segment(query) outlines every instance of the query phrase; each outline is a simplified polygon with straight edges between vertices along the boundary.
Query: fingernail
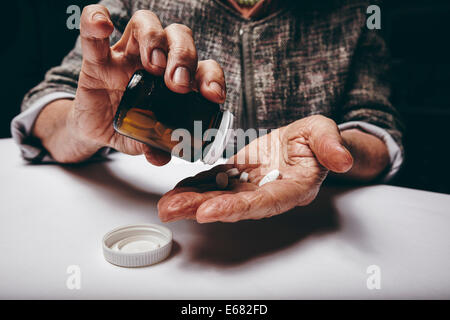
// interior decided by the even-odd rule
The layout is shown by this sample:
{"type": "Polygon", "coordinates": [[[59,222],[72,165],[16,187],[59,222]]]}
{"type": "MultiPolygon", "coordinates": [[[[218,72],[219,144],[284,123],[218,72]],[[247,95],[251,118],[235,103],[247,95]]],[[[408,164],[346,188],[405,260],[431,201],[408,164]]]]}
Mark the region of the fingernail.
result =
{"type": "Polygon", "coordinates": [[[353,158],[351,154],[347,149],[340,145],[336,147],[336,150],[340,152],[340,156],[338,162],[337,164],[336,162],[336,166],[340,173],[341,172],[345,172],[349,170],[350,170],[353,165],[353,158]]]}
{"type": "Polygon", "coordinates": [[[105,15],[102,13],[98,12],[94,14],[92,18],[94,22],[95,21],[107,21],[107,19],[105,15]]]}
{"type": "Polygon", "coordinates": [[[353,161],[354,161],[352,156],[350,152],[346,150],[345,149],[346,155],[346,161],[344,170],[348,170],[347,171],[351,169],[353,165],[353,161]]]}
{"type": "Polygon", "coordinates": [[[212,81],[209,85],[210,89],[213,91],[222,99],[225,97],[225,93],[223,88],[222,87],[219,83],[212,81]]]}
{"type": "Polygon", "coordinates": [[[160,49],[154,49],[152,52],[151,58],[151,62],[152,64],[161,68],[165,68],[167,63],[167,61],[165,53],[160,49]]]}
{"type": "Polygon", "coordinates": [[[173,81],[177,84],[181,86],[190,87],[191,82],[190,73],[188,69],[184,67],[178,67],[175,71],[173,77],[173,81]]]}

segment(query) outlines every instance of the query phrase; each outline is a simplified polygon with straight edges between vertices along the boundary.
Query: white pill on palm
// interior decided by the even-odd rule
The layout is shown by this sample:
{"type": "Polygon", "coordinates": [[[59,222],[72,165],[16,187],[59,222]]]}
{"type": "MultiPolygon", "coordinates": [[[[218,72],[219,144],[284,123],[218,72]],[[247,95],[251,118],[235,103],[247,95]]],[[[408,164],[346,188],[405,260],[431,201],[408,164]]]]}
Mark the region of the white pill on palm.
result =
{"type": "Polygon", "coordinates": [[[225,189],[228,185],[228,175],[224,172],[219,172],[216,176],[216,184],[219,189],[225,189]]]}
{"type": "Polygon", "coordinates": [[[227,169],[226,173],[228,176],[229,177],[234,177],[238,176],[240,172],[239,171],[237,168],[232,168],[228,170],[227,169]]]}
{"type": "Polygon", "coordinates": [[[248,182],[248,178],[249,176],[247,172],[242,172],[242,174],[240,176],[239,181],[242,182],[248,182]]]}
{"type": "Polygon", "coordinates": [[[259,183],[259,185],[260,187],[269,182],[271,182],[277,180],[280,174],[279,170],[276,169],[271,171],[263,177],[263,178],[259,183]]]}

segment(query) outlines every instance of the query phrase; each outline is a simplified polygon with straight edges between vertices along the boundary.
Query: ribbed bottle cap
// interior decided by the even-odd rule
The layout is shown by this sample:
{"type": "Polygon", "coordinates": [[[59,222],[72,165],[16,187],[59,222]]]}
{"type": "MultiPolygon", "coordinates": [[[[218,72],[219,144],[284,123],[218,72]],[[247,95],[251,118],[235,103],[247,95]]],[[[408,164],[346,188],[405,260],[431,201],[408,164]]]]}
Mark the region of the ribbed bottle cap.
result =
{"type": "Polygon", "coordinates": [[[169,256],[172,246],[172,232],[167,228],[163,226],[154,224],[146,225],[130,225],[117,228],[107,233],[103,239],[103,253],[106,260],[115,265],[123,267],[141,267],[151,265],[160,262],[169,256]]]}
{"type": "Polygon", "coordinates": [[[204,156],[202,160],[204,163],[212,165],[222,156],[225,149],[229,141],[232,136],[233,130],[232,131],[234,117],[232,113],[228,111],[224,111],[223,113],[221,122],[219,126],[218,131],[214,139],[210,146],[208,146],[209,149],[204,156]]]}

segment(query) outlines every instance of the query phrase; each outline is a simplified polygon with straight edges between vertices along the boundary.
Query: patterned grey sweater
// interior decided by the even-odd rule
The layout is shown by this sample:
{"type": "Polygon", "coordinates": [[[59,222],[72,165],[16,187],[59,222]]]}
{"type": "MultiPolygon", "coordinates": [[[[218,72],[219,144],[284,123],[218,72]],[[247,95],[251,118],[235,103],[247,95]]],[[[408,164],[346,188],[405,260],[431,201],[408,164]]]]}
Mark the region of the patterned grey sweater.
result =
{"type": "MultiPolygon", "coordinates": [[[[390,90],[388,83],[388,59],[386,45],[376,30],[368,30],[365,25],[367,1],[294,1],[285,3],[280,10],[263,19],[247,20],[218,0],[103,0],[102,4],[108,8],[116,29],[111,38],[112,43],[117,41],[134,12],[140,9],[147,9],[156,13],[164,26],[174,23],[181,23],[191,27],[200,59],[215,59],[224,68],[228,92],[224,108],[231,110],[236,115],[238,128],[275,128],[309,115],[320,114],[333,118],[337,123],[360,121],[385,129],[401,149],[401,125],[396,112],[389,100],[390,90]]],[[[22,112],[43,96],[56,92],[75,93],[82,59],[79,39],[74,49],[66,56],[61,65],[49,70],[44,81],[30,91],[24,98],[22,112]]]]}

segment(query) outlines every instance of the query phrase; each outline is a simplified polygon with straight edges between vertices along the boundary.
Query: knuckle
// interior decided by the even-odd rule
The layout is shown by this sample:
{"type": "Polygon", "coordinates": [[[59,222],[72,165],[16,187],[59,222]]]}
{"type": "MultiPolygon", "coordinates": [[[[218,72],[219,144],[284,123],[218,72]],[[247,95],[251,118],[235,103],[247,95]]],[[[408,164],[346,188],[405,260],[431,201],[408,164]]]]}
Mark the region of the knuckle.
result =
{"type": "Polygon", "coordinates": [[[225,82],[225,77],[224,72],[222,68],[218,62],[214,60],[210,59],[205,61],[205,72],[210,73],[213,78],[222,82],[225,82]]]}
{"type": "Polygon", "coordinates": [[[192,61],[196,61],[197,59],[197,54],[195,50],[193,50],[190,48],[179,46],[174,46],[170,48],[170,54],[176,58],[186,60],[192,61]]]}
{"type": "Polygon", "coordinates": [[[80,24],[82,28],[86,23],[89,23],[91,16],[91,12],[92,14],[93,10],[91,10],[87,7],[93,6],[95,5],[92,5],[85,7],[82,12],[80,19],[80,24]]]}
{"type": "Polygon", "coordinates": [[[152,46],[152,45],[156,45],[161,43],[165,43],[165,34],[163,30],[153,27],[148,27],[144,29],[140,28],[135,29],[134,33],[135,37],[141,43],[152,46]]]}
{"type": "Polygon", "coordinates": [[[334,126],[336,125],[334,121],[331,119],[325,116],[320,114],[315,114],[317,115],[312,115],[306,118],[305,117],[305,122],[308,126],[312,128],[318,126],[334,126]]]}
{"type": "Polygon", "coordinates": [[[335,124],[334,120],[333,120],[330,118],[320,114],[315,115],[311,116],[312,120],[330,125],[334,125],[335,124]]]}
{"type": "Polygon", "coordinates": [[[311,120],[318,121],[323,121],[327,119],[326,117],[320,114],[315,114],[317,115],[312,115],[311,118],[311,120]]]}
{"type": "Polygon", "coordinates": [[[99,12],[104,13],[107,11],[106,7],[103,6],[98,4],[90,4],[92,5],[88,5],[83,8],[81,16],[81,19],[88,19],[92,17],[95,13],[99,12]]]}
{"type": "Polygon", "coordinates": [[[245,198],[241,198],[240,201],[239,205],[241,210],[239,211],[246,213],[250,212],[252,208],[252,202],[245,198]]]}
{"type": "Polygon", "coordinates": [[[182,193],[176,194],[169,198],[166,203],[164,203],[165,208],[168,213],[173,214],[177,213],[181,210],[186,213],[190,213],[197,208],[195,205],[197,199],[195,193],[191,192],[186,192],[182,193]]]}
{"type": "Polygon", "coordinates": [[[148,10],[146,10],[140,9],[142,10],[137,10],[133,15],[131,19],[134,21],[139,21],[148,19],[150,17],[156,17],[156,15],[152,12],[148,10]]]}
{"type": "Polygon", "coordinates": [[[130,20],[131,25],[136,28],[138,28],[143,26],[150,21],[154,23],[159,20],[159,19],[156,14],[151,11],[147,10],[137,10],[133,15],[130,20]]]}
{"type": "Polygon", "coordinates": [[[91,8],[95,5],[89,5],[85,7],[84,7],[81,14],[81,19],[86,18],[88,15],[90,11],[91,13],[91,8]]]}
{"type": "Polygon", "coordinates": [[[139,10],[135,12],[134,12],[130,20],[130,21],[135,22],[135,21],[140,19],[141,18],[143,14],[143,10],[139,10]]]}
{"type": "Polygon", "coordinates": [[[186,33],[192,37],[193,32],[192,31],[189,27],[183,24],[175,23],[171,24],[165,29],[171,30],[175,30],[180,31],[186,33]]]}
{"type": "Polygon", "coordinates": [[[97,10],[98,6],[99,5],[93,4],[89,5],[88,5],[83,8],[82,12],[82,16],[85,15],[86,15],[92,12],[97,10]]]}
{"type": "Polygon", "coordinates": [[[218,62],[212,59],[207,59],[209,60],[204,60],[204,63],[210,67],[218,68],[221,69],[221,68],[218,62]]]}
{"type": "Polygon", "coordinates": [[[149,28],[143,32],[141,36],[148,39],[152,41],[159,42],[163,41],[165,37],[165,34],[163,30],[155,28],[149,28]]]}

